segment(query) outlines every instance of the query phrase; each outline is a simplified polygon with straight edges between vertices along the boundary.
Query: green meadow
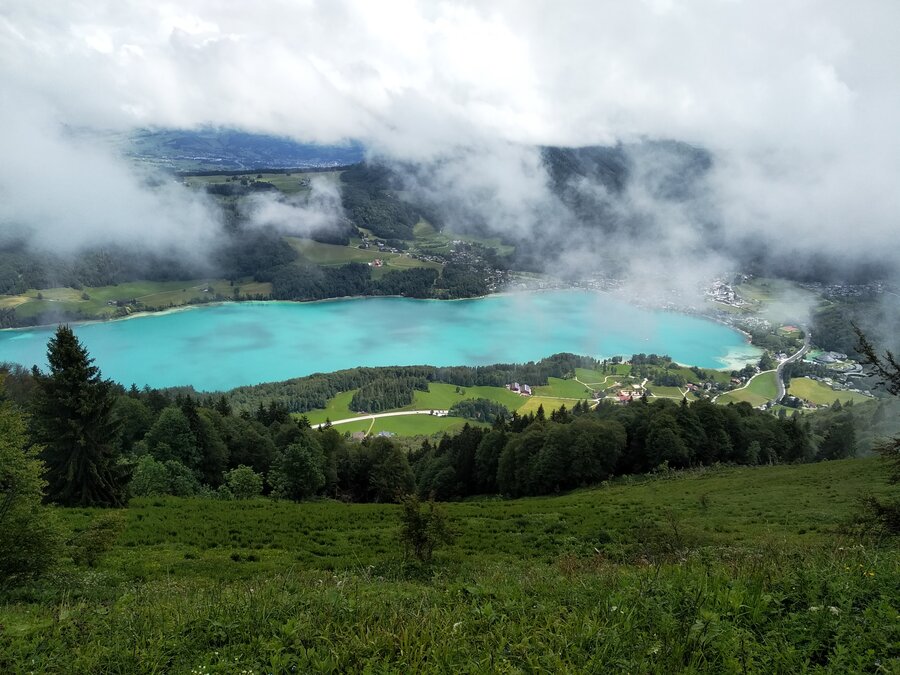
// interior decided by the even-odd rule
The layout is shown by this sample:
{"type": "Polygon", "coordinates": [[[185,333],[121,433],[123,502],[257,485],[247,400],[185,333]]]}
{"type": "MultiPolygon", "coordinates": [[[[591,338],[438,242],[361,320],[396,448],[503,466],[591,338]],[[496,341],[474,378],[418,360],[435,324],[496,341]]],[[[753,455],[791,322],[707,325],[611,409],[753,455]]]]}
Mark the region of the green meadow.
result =
{"type": "MultiPolygon", "coordinates": [[[[1,672],[82,673],[495,672],[767,672],[896,672],[900,665],[900,556],[895,545],[855,537],[845,527],[860,492],[888,490],[876,460],[848,460],[806,465],[718,469],[628,480],[560,496],[514,500],[484,499],[443,505],[458,536],[428,566],[410,561],[399,542],[399,506],[323,501],[296,504],[260,499],[234,502],[175,498],[134,500],[123,513],[124,528],[111,549],[90,568],[67,562],[43,584],[0,595],[0,668],[1,672]]],[[[90,509],[56,509],[59,518],[77,531],[108,512],[90,509]]]]}
{"type": "MultiPolygon", "coordinates": [[[[555,408],[565,403],[569,408],[576,401],[536,398],[540,402],[534,405],[531,398],[521,396],[502,387],[479,386],[463,387],[442,383],[429,383],[429,392],[415,390],[413,404],[397,410],[448,410],[458,401],[484,398],[500,403],[511,410],[517,410],[521,413],[533,412],[542,401],[553,402],[555,408]]],[[[427,415],[414,415],[382,418],[342,424],[337,427],[341,432],[352,433],[360,431],[376,434],[380,431],[387,431],[402,436],[432,435],[457,431],[468,421],[458,417],[435,417],[427,415]]],[[[349,405],[355,390],[337,394],[330,400],[325,408],[313,410],[303,413],[311,424],[317,424],[356,417],[361,413],[350,410],[349,405]]],[[[552,408],[546,407],[547,414],[552,408]]]]}
{"type": "Polygon", "coordinates": [[[848,391],[834,390],[826,384],[806,377],[792,379],[788,389],[789,394],[818,405],[831,405],[836,399],[844,403],[851,402],[858,403],[872,400],[871,397],[855,392],[848,391]]]}
{"type": "Polygon", "coordinates": [[[240,297],[268,296],[271,292],[271,284],[247,279],[236,281],[234,285],[224,279],[198,279],[182,281],[142,281],[126,282],[116,285],[97,287],[86,287],[81,290],[63,287],[29,291],[17,296],[0,296],[3,306],[14,306],[18,317],[32,317],[56,310],[80,314],[93,318],[106,318],[114,316],[118,308],[109,302],[137,300],[142,306],[154,308],[177,306],[214,299],[217,295],[233,299],[236,289],[240,297]]]}
{"type": "Polygon", "coordinates": [[[746,387],[725,393],[718,397],[717,402],[721,404],[726,404],[732,402],[747,402],[754,406],[762,405],[776,397],[777,389],[775,371],[767,371],[754,376],[749,382],[746,387]]]}

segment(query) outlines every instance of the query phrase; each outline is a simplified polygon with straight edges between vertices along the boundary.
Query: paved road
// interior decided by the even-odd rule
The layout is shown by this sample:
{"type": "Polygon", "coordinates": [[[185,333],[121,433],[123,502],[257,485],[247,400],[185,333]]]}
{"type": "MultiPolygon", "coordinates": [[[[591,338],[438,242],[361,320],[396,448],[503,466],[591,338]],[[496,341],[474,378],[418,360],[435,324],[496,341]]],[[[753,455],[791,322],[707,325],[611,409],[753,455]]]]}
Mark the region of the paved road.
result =
{"type": "MultiPolygon", "coordinates": [[[[448,410],[436,410],[416,410],[408,411],[388,412],[375,414],[361,415],[354,417],[331,421],[330,424],[333,426],[359,421],[370,420],[374,420],[378,418],[399,416],[416,415],[429,415],[433,414],[437,416],[447,416],[448,410]]],[[[317,429],[326,425],[324,423],[312,425],[312,429],[317,429]]]]}
{"type": "Polygon", "coordinates": [[[809,350],[811,338],[811,332],[806,328],[804,328],[805,334],[803,346],[795,353],[778,364],[776,372],[777,395],[774,402],[780,401],[784,396],[786,392],[783,376],[783,367],[787,364],[795,361],[801,358],[809,350]]]}

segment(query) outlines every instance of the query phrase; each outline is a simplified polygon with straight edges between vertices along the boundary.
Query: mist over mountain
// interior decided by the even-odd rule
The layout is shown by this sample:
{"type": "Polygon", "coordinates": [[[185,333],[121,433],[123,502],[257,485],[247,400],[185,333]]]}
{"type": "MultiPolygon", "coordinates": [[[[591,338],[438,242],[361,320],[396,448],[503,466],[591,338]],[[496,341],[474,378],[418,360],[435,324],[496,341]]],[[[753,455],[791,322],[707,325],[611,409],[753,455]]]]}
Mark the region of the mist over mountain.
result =
{"type": "Polygon", "coordinates": [[[40,252],[66,256],[122,248],[203,267],[232,215],[208,194],[187,190],[158,169],[324,167],[358,161],[389,168],[396,180],[389,189],[342,182],[340,198],[319,198],[313,206],[272,195],[258,195],[242,219],[277,232],[348,232],[348,225],[389,213],[404,231],[413,215],[425,215],[450,231],[485,232],[517,245],[516,265],[574,276],[592,273],[626,276],[653,289],[687,289],[724,270],[824,280],[858,280],[895,275],[900,252],[896,229],[900,213],[900,147],[895,128],[900,106],[896,85],[900,5],[870,1],[861,12],[835,1],[822,4],[637,2],[619,6],[575,1],[563,11],[549,3],[419,3],[388,13],[365,2],[285,5],[278,17],[209,0],[196,0],[178,8],[101,1],[52,9],[29,1],[6,3],[0,28],[0,153],[0,228],[5,238],[40,252]]]}

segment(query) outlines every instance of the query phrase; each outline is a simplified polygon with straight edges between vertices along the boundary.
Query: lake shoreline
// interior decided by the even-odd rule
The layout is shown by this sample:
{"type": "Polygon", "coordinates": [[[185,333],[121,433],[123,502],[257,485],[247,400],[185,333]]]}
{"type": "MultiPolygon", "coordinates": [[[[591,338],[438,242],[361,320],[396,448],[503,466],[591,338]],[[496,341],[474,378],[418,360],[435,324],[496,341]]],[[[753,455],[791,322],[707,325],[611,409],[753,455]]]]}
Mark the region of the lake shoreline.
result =
{"type": "MultiPolygon", "coordinates": [[[[753,348],[734,327],[701,316],[679,312],[674,308],[650,309],[636,305],[614,293],[572,288],[508,292],[450,302],[389,296],[330,299],[311,302],[276,301],[214,302],[170,308],[162,312],[136,313],[122,319],[157,317],[158,321],[83,321],[74,327],[107,376],[121,382],[162,387],[192,385],[199,391],[215,391],[361,366],[375,367],[429,364],[439,367],[530,362],[559,353],[581,354],[600,359],[639,353],[667,354],[677,361],[712,370],[728,370],[743,366],[753,348]],[[207,305],[206,313],[189,312],[207,305]]],[[[0,333],[0,359],[26,365],[45,363],[46,343],[54,331],[52,325],[42,328],[16,329],[0,333]]]]}

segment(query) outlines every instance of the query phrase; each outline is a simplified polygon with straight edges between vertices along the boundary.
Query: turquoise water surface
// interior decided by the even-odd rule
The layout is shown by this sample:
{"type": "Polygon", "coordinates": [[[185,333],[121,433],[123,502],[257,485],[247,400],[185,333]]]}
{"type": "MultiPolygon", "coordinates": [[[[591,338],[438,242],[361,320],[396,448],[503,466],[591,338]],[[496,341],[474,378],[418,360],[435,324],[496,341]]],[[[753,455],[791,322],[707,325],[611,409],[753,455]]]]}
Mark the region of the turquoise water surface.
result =
{"type": "MultiPolygon", "coordinates": [[[[535,360],[560,352],[605,357],[643,352],[667,353],[678,362],[716,369],[759,357],[741,334],[716,322],[676,313],[639,308],[605,294],[586,291],[566,290],[502,295],[459,301],[418,300],[402,298],[363,298],[310,303],[274,302],[227,303],[117,321],[80,324],[73,327],[105,376],[127,385],[162,387],[188,384],[204,392],[360,366],[413,365],[478,365],[535,360]]],[[[0,331],[0,360],[45,367],[46,344],[54,328],[0,331]]]]}

